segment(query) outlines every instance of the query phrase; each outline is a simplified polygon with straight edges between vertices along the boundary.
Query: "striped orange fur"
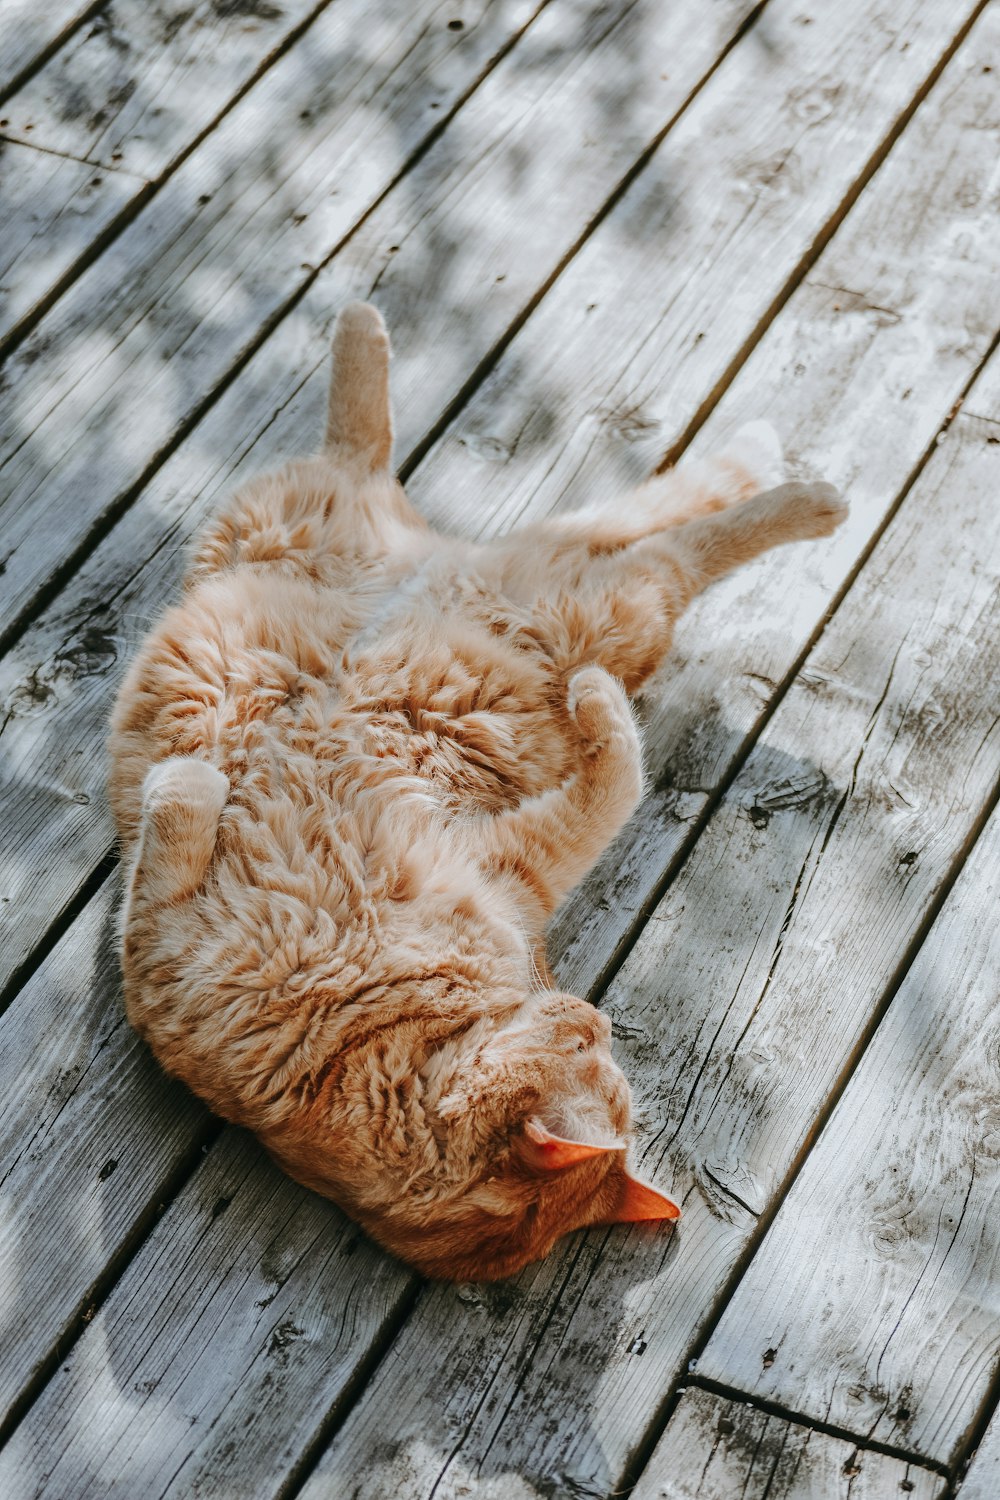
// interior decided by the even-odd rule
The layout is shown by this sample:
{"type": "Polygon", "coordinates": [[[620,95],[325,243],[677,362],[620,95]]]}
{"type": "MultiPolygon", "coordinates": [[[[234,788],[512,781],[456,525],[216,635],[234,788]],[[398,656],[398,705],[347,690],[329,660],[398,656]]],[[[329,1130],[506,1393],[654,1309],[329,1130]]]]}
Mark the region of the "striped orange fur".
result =
{"type": "Polygon", "coordinates": [[[670,1200],[628,1173],[629,1087],[611,1052],[609,1022],[590,1005],[553,987],[542,949],[546,921],[629,817],[643,792],[639,737],[627,699],[665,657],[678,615],[705,584],[771,546],[832,531],[845,511],[830,486],[790,484],[767,490],[778,456],[762,428],[747,428],[725,455],[655,476],[625,506],[542,521],[482,546],[433,533],[411,506],[392,474],[387,337],[375,309],[357,304],[342,312],[335,337],[329,423],[322,453],[250,482],[200,538],[183,598],[155,627],[126,676],[113,717],[110,794],[129,870],[121,937],[128,1015],[162,1062],[224,1116],[253,1129],[289,1174],[338,1202],[386,1247],[430,1275],[467,1279],[505,1276],[546,1253],[559,1236],[580,1225],[679,1215],[670,1200]]]}

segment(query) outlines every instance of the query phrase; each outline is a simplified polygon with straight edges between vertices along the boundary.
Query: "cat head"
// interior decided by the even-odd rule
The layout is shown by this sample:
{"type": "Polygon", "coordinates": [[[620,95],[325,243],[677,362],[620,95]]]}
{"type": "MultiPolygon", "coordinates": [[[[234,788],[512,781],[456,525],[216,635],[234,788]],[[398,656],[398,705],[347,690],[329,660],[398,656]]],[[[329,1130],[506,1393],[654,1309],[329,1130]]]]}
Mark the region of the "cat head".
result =
{"type": "Polygon", "coordinates": [[[429,1276],[454,1280],[490,1280],[504,1277],[545,1256],[560,1237],[583,1226],[652,1220],[677,1220],[681,1210],[669,1198],[632,1175],[625,1164],[631,1120],[628,1084],[610,1052],[610,1025],[606,1017],[576,997],[550,993],[532,997],[513,1020],[460,1059],[450,1087],[427,1113],[438,1161],[429,1171],[424,1165],[395,1200],[376,1213],[359,1206],[358,1216],[378,1241],[429,1276]]]}

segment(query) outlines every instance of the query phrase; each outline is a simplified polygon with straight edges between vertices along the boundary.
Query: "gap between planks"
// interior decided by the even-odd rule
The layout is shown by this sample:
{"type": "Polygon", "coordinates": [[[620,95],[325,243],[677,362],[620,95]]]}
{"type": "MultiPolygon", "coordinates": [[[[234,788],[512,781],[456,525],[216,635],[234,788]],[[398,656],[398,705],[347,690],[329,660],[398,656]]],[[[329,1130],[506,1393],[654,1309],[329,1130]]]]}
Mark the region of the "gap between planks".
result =
{"type": "MultiPolygon", "coordinates": [[[[446,128],[462,106],[530,26],[549,0],[544,0],[526,24],[509,39],[441,121],[416,148],[395,177],[290,298],[270,317],[239,361],[217,383],[167,445],[154,456],[138,479],[51,577],[28,611],[0,637],[0,656],[6,653],[59,593],[89,555],[220,398],[287,315],[303,299],[312,284],[446,128]]],[[[754,24],[769,1],[764,0],[746,16],[706,72],[590,220],[586,228],[540,288],[481,361],[440,416],[415,445],[399,469],[404,483],[466,404],[577,254],[630,186],[736,44],[754,24]]],[[[836,212],[828,219],[780,292],[661,463],[674,462],[697,434],[777,315],[818,258],[990,0],[981,0],[865,165],[836,212]]],[[[887,526],[996,347],[996,339],[974,371],[889,512],[769,702],[758,732],[762,731],[887,526]]],[[[594,981],[600,992],[627,957],[639,932],[754,746],[750,743],[692,825],[691,834],[638,914],[623,944],[594,981]]],[[[99,885],[114,849],[111,845],[79,888],[90,894],[76,897],[26,958],[0,994],[0,1015],[99,885]]],[[[326,0],[297,31],[298,36],[330,1],[326,0]]]]}
{"type": "Polygon", "coordinates": [[[696,1385],[682,1392],[670,1426],[648,1472],[633,1492],[635,1500],[731,1500],[738,1495],[747,1500],[852,1500],[882,1500],[901,1491],[928,1500],[946,1500],[947,1488],[935,1472],[761,1411],[741,1401],[715,1395],[696,1385]]]}
{"type": "Polygon", "coordinates": [[[819,643],[828,626],[846,599],[870,557],[924,471],[936,449],[957,417],[964,412],[966,399],[1000,347],[999,328],[986,351],[966,381],[959,396],[947,413],[880,522],[876,527],[812,632],[782,678],[772,685],[759,722],[745,739],[731,765],[708,794],[705,802],[692,821],[689,835],[682,841],[659,881],[637,912],[623,939],[595,980],[595,991],[602,994],[627,959],[643,929],[690,855],[702,832],[750,758],[758,741],[791,688],[808,657],[819,643]]]}
{"type": "Polygon", "coordinates": [[[698,1374],[697,1365],[719,1323],[724,1311],[743,1278],[849,1084],[960,875],[963,867],[1000,802],[1000,783],[980,812],[908,945],[902,953],[886,989],[802,1143],[790,1169],[776,1191],[773,1202],[760,1214],[743,1252],[714,1299],[713,1309],[700,1337],[691,1346],[686,1360],[687,1370],[671,1388],[629,1471],[626,1488],[635,1486],[669,1422],[685,1384],[694,1384],[710,1392],[744,1402],[787,1420],[938,1472],[951,1480],[961,1472],[1000,1398],[1000,1372],[996,1375],[981,1408],[976,1427],[951,1466],[817,1419],[698,1374]]]}
{"type": "Polygon", "coordinates": [[[198,1170],[206,1154],[225,1128],[222,1120],[210,1115],[203,1128],[194,1134],[188,1147],[179,1158],[162,1192],[149,1202],[128,1235],[81,1298],[76,1312],[23,1389],[0,1424],[0,1449],[5,1444],[90,1322],[103,1305],[112,1288],[156,1226],[165,1211],[198,1170]]]}
{"type": "MultiPolygon", "coordinates": [[[[4,656],[55,599],[89,555],[109,533],[159,471],[226,392],[283,321],[305,298],[313,285],[407,175],[433,147],[469,99],[510,52],[552,0],[542,0],[524,25],[507,40],[407,157],[393,177],[290,294],[267,316],[234,363],[229,366],[132,482],[83,537],[71,554],[51,572],[36,594],[0,634],[0,657],[4,656]]],[[[498,341],[494,344],[401,467],[400,476],[404,482],[483,381],[536,308],[636,178],[726,58],[771,1],[762,0],[738,26],[707,69],[622,179],[597,209],[584,230],[498,341]]],[[[137,215],[125,212],[101,244],[103,251],[137,215]]],[[[98,258],[100,250],[70,276],[46,305],[49,310],[79,274],[98,258]]],[[[144,208],[153,196],[150,191],[139,206],[144,208]]],[[[41,319],[36,319],[23,333],[28,334],[41,319]]],[[[315,15],[331,2],[326,0],[315,15]]],[[[0,353],[11,353],[11,345],[0,353]]]]}
{"type": "MultiPolygon", "coordinates": [[[[551,0],[543,0],[523,27],[512,36],[401,166],[399,172],[290,295],[274,309],[234,363],[222,375],[135,480],[88,531],[72,554],[59,565],[5,631],[0,631],[0,656],[4,655],[51,602],[159,470],[198,425],[289,313],[302,301],[316,281],[391,192],[429,150],[495,66],[508,54],[551,0]]],[[[808,247],[749,336],[717,380],[678,439],[661,458],[658,469],[674,463],[705,422],[774,319],[821,254],[991,0],[980,0],[951,40],[808,247]]],[[[762,0],[740,24],[701,78],[599,208],[582,233],[505,332],[489,350],[402,467],[400,477],[406,479],[478,389],[542,301],[594,233],[646,167],[669,134],[744,35],[756,23],[770,0],[762,0]]]]}
{"type": "MultiPolygon", "coordinates": [[[[910,483],[912,483],[912,480],[910,480],[910,483]]],[[[930,450],[927,451],[930,452],[930,450]]],[[[860,563],[859,565],[861,565],[860,563]]]]}
{"type": "MultiPolygon", "coordinates": [[[[526,24],[506,43],[401,166],[399,172],[290,295],[275,307],[238,358],[220,377],[133,482],[84,535],[76,548],[53,572],[0,636],[0,656],[9,650],[127,510],[158,471],[216,403],[283,320],[303,300],[310,288],[388,195],[435,142],[465,103],[551,1],[543,0],[526,24]]],[[[661,466],[674,461],[707,418],[768,327],[815,262],[989,2],[979,1],[860,171],[835,210],[821,228],[746,341],[719,378],[680,437],[661,460],[661,466]]],[[[652,158],[662,142],[740,40],[761,15],[769,0],[761,0],[739,27],[666,125],[661,129],[599,209],[544,284],[479,364],[416,450],[410,468],[422,458],[476,390],[549,291],[652,158]]]]}
{"type": "MultiPolygon", "coordinates": [[[[19,319],[0,340],[0,362],[12,353],[35,328],[60,298],[138,216],[174,174],[231,111],[262,78],[305,34],[334,0],[320,0],[319,4],[271,50],[205,126],[184,146],[155,179],[143,182],[136,193],[104,227],[80,255],[39,299],[33,308],[19,319]]],[[[133,173],[123,172],[102,162],[47,148],[43,144],[10,139],[10,145],[25,145],[29,148],[76,161],[100,171],[115,171],[124,176],[135,177],[133,173]]],[[[18,89],[28,80],[21,79],[18,89]]],[[[99,9],[107,0],[100,0],[99,9]]],[[[50,61],[51,53],[43,60],[50,61]]]]}
{"type": "Polygon", "coordinates": [[[5,85],[0,86],[0,105],[4,104],[26,84],[70,39],[73,35],[92,19],[107,5],[108,0],[94,0],[64,26],[61,30],[38,50],[5,85]]]}
{"type": "MultiPolygon", "coordinates": [[[[743,1406],[747,1406],[809,1430],[852,1444],[859,1450],[873,1452],[931,1472],[945,1479],[953,1477],[947,1466],[899,1446],[881,1442],[849,1429],[798,1412],[781,1404],[727,1385],[723,1382],[699,1374],[695,1369],[684,1376],[672,1396],[670,1410],[663,1425],[665,1429],[686,1388],[695,1388],[743,1406]]],[[[632,1488],[641,1475],[637,1473],[632,1488]]]]}

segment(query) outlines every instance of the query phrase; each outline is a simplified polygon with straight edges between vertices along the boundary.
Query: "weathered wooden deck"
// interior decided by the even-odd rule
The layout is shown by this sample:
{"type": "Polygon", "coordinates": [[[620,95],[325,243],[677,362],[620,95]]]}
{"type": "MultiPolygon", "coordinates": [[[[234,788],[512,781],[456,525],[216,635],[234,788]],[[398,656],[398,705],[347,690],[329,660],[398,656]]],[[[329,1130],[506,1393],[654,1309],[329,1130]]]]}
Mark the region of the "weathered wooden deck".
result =
{"type": "Polygon", "coordinates": [[[1000,6],[975,0],[178,0],[8,0],[0,13],[0,383],[0,753],[3,778],[0,1161],[0,1495],[427,1500],[461,1496],[743,1500],[997,1500],[1000,1488],[1000,818],[1000,523],[1000,6]],[[643,701],[651,791],[624,835],[557,920],[550,947],[561,981],[608,1009],[636,1098],[641,1168],[685,1203],[679,1233],[617,1228],[576,1235],[515,1282],[486,1288],[424,1285],[160,1074],[122,1020],[113,942],[114,850],[102,793],[104,725],[124,660],[176,584],[187,539],[237,478],[317,441],[333,314],[356,295],[376,299],[392,330],[399,457],[412,494],[436,522],[480,533],[621,489],[666,456],[713,445],[749,416],[770,416],[799,468],[833,478],[849,493],[851,518],[831,542],[784,549],[705,596],[683,625],[673,661],[643,701]]]}

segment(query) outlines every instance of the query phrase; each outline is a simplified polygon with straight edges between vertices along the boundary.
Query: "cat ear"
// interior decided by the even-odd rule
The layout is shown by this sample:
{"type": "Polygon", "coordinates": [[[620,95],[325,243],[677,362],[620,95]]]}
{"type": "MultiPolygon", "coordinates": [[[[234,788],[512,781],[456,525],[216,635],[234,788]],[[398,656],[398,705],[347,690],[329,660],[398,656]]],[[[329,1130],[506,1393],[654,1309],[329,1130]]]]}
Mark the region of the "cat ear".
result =
{"type": "Polygon", "coordinates": [[[333,365],[324,449],[348,457],[362,457],[368,460],[372,470],[388,467],[391,459],[392,431],[389,391],[389,342],[382,317],[371,304],[356,302],[346,306],[339,315],[333,339],[333,365]]]}
{"type": "Polygon", "coordinates": [[[681,1208],[670,1198],[634,1177],[626,1171],[624,1175],[624,1189],[613,1213],[606,1223],[626,1223],[648,1221],[677,1220],[681,1217],[681,1208]]]}
{"type": "Polygon", "coordinates": [[[621,1150],[621,1144],[599,1145],[572,1140],[552,1134],[537,1118],[526,1121],[520,1144],[520,1152],[530,1165],[544,1171],[558,1171],[600,1155],[621,1150]]]}

